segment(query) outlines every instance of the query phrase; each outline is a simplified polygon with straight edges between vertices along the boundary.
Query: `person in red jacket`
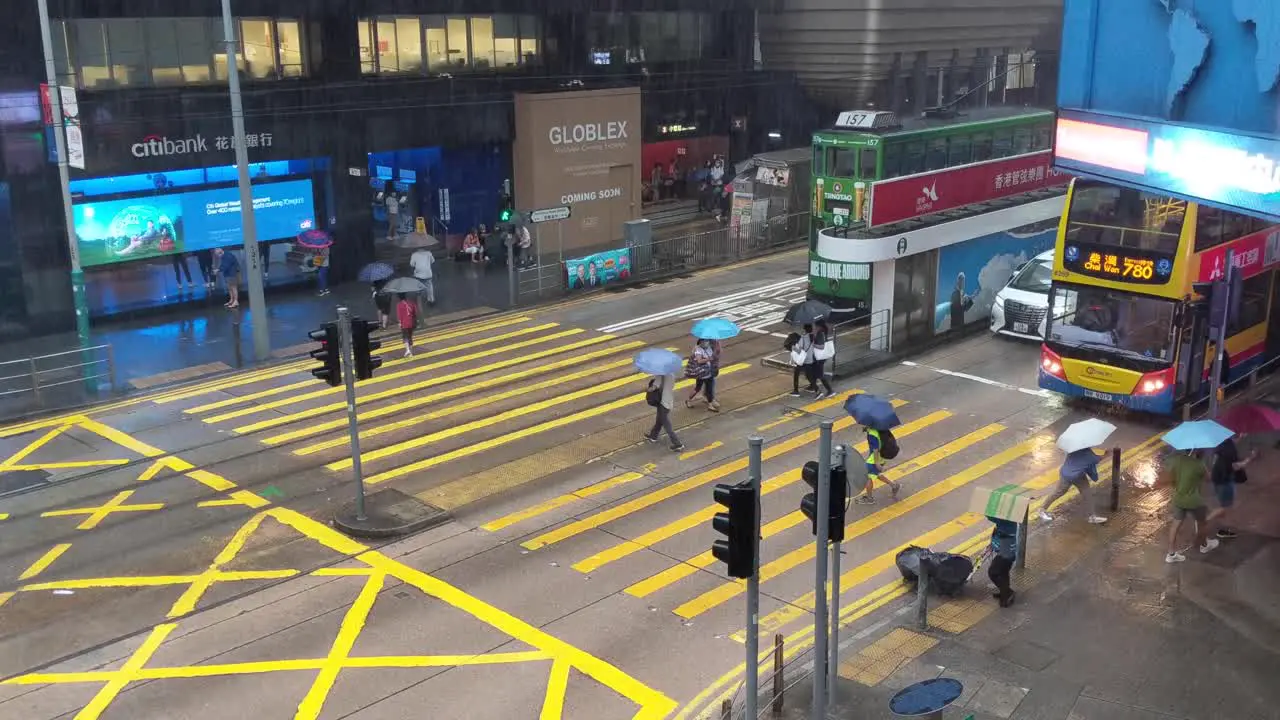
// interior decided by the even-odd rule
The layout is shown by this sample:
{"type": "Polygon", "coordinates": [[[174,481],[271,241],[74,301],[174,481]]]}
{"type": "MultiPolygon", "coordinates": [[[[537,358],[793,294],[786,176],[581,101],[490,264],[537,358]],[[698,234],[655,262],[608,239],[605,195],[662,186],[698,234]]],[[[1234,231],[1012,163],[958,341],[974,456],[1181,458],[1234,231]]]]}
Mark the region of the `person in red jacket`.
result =
{"type": "Polygon", "coordinates": [[[402,339],[405,349],[404,358],[413,357],[413,336],[417,323],[417,308],[416,303],[409,301],[406,294],[400,293],[396,307],[397,318],[400,326],[402,339]]]}

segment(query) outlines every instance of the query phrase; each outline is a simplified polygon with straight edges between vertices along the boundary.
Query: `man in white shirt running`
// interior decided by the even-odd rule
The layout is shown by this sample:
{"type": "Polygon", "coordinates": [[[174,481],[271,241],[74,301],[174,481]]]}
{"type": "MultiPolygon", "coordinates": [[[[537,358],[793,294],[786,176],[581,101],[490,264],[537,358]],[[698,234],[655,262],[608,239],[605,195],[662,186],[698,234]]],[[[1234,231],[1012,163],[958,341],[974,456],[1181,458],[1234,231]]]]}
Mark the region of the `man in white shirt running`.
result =
{"type": "Polygon", "coordinates": [[[427,248],[420,248],[411,255],[410,262],[414,277],[426,286],[426,290],[418,295],[419,311],[419,318],[424,318],[426,309],[423,304],[423,300],[430,305],[435,305],[435,300],[433,278],[433,272],[434,256],[427,248]]]}

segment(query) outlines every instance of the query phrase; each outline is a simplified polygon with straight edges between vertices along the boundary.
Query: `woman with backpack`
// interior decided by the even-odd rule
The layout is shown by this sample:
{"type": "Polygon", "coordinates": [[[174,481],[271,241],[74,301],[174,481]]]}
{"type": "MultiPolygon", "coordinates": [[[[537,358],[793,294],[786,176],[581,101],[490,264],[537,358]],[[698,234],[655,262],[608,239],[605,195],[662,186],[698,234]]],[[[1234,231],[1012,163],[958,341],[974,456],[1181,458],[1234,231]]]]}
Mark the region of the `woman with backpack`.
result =
{"type": "Polygon", "coordinates": [[[692,408],[695,400],[699,394],[704,394],[710,411],[718,412],[720,408],[715,396],[715,383],[719,370],[720,345],[718,341],[707,339],[699,339],[691,355],[686,368],[686,376],[696,380],[693,392],[686,400],[686,407],[692,408]]]}
{"type": "MultiPolygon", "coordinates": [[[[854,500],[856,504],[867,505],[876,503],[873,492],[876,481],[880,479],[883,472],[883,460],[895,458],[898,454],[899,450],[896,439],[889,430],[879,430],[865,425],[863,429],[867,437],[868,451],[866,459],[867,481],[863,493],[854,500]]],[[[895,500],[898,496],[901,487],[898,482],[891,480],[883,480],[890,487],[891,495],[895,500]]]]}
{"type": "Polygon", "coordinates": [[[676,381],[674,373],[666,375],[654,375],[649,379],[646,390],[646,403],[655,409],[655,421],[652,430],[645,434],[645,439],[651,443],[656,443],[661,432],[665,431],[670,441],[670,447],[673,452],[682,452],[685,448],[676,435],[670,419],[670,413],[674,405],[674,388],[676,381]]]}

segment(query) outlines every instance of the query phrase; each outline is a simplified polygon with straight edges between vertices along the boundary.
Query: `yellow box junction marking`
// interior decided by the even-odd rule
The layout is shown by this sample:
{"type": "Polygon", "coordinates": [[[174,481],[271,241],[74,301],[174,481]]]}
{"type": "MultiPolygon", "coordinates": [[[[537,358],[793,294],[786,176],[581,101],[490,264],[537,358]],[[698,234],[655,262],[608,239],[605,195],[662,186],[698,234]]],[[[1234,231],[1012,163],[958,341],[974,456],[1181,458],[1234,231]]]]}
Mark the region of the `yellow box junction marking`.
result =
{"type": "MultiPolygon", "coordinates": [[[[812,403],[797,410],[790,410],[783,417],[757,427],[757,432],[763,432],[805,417],[809,414],[817,413],[830,408],[841,405],[847,400],[849,394],[840,394],[812,403]]],[[[850,394],[857,394],[863,391],[854,389],[850,394]]]]}
{"type": "MultiPolygon", "coordinates": [[[[1047,436],[1037,436],[982,461],[944,480],[921,489],[887,507],[846,525],[845,542],[850,541],[970,483],[1007,464],[1052,442],[1054,438],[1047,436]]],[[[692,618],[709,610],[736,596],[745,590],[745,585],[729,581],[677,607],[674,612],[684,618],[692,618]]],[[[759,581],[765,582],[814,559],[815,548],[808,544],[762,566],[759,571],[759,581]]]]}
{"type": "MultiPolygon", "coordinates": [[[[402,564],[294,511],[282,508],[265,509],[246,523],[219,556],[224,562],[234,558],[249,535],[270,517],[333,551],[353,557],[364,568],[342,568],[332,574],[364,577],[361,591],[344,616],[334,641],[326,657],[171,667],[146,667],[160,646],[179,627],[177,623],[157,624],[119,670],[76,672],[44,672],[24,675],[1,681],[0,685],[103,684],[94,699],[75,716],[80,720],[98,720],[128,684],[151,680],[203,678],[286,672],[315,672],[310,688],[299,704],[296,718],[318,718],[341,670],[355,669],[418,668],[534,662],[548,663],[548,685],[541,708],[540,718],[561,718],[568,675],[572,669],[617,693],[637,706],[634,718],[656,720],[669,716],[677,707],[676,701],[646,686],[606,662],[564,642],[432,576],[402,564]],[[481,621],[533,649],[528,651],[474,655],[354,657],[350,654],[388,577],[394,578],[481,621]]],[[[125,587],[117,583],[99,583],[88,587],[125,587]]],[[[152,578],[163,582],[171,578],[152,578]]]]}
{"type": "MultiPolygon", "coordinates": [[[[373,409],[362,409],[360,416],[362,421],[372,420],[491,387],[508,385],[527,378],[598,359],[644,346],[644,342],[636,341],[579,354],[575,351],[603,342],[601,337],[586,340],[486,365],[485,371],[490,372],[560,354],[570,354],[565,359],[473,383],[467,385],[373,409]]],[[[362,407],[373,402],[448,383],[473,377],[476,373],[471,370],[464,370],[421,382],[357,397],[357,404],[362,407]]],[[[345,401],[297,412],[280,418],[234,428],[235,432],[242,434],[276,426],[277,420],[282,424],[345,410],[345,401]]],[[[277,445],[347,427],[347,421],[344,417],[339,419],[310,425],[263,439],[264,444],[277,445]]]]}
{"type": "Polygon", "coordinates": [[[160,510],[164,507],[164,503],[152,503],[129,505],[124,504],[135,492],[130,490],[119,492],[102,506],[85,508],[75,508],[43,512],[40,517],[57,517],[81,515],[88,516],[77,526],[77,530],[90,530],[96,527],[114,512],[136,512],[160,510]]]}
{"type": "MultiPolygon", "coordinates": [[[[312,379],[232,397],[183,410],[187,414],[201,414],[292,392],[315,387],[312,379]]],[[[487,346],[517,337],[525,336],[556,327],[554,322],[545,325],[522,329],[500,335],[485,338],[461,345],[440,348],[412,358],[393,362],[402,363],[450,355],[461,350],[487,346]]],[[[378,376],[373,382],[380,383],[420,374],[461,361],[486,357],[495,353],[492,348],[442,362],[429,364],[378,376]]],[[[336,394],[332,392],[343,388],[327,388],[323,390],[308,392],[255,406],[264,409],[270,409],[299,401],[336,394]]],[[[206,419],[207,422],[217,422],[247,414],[248,407],[240,411],[223,413],[206,419]]],[[[545,342],[544,337],[524,344],[545,342]]],[[[565,336],[563,332],[545,338],[565,336]]],[[[393,365],[384,362],[384,367],[393,365]]]]}
{"type": "Polygon", "coordinates": [[[28,580],[38,575],[46,569],[71,547],[71,543],[63,543],[55,545],[20,574],[18,580],[23,581],[28,580]]]}
{"type": "Polygon", "coordinates": [[[723,446],[725,444],[720,441],[716,441],[700,449],[683,453],[678,457],[682,461],[686,461],[717,449],[723,446]]]}
{"type": "MultiPolygon", "coordinates": [[[[376,484],[407,475],[496,448],[529,437],[644,402],[642,393],[635,396],[625,398],[508,433],[445,453],[386,471],[366,478],[366,484],[376,484]]],[[[747,362],[721,368],[722,376],[743,370],[751,366],[747,362]]],[[[676,389],[687,388],[693,384],[692,380],[677,382],[676,389]]]]}
{"type": "MultiPolygon", "coordinates": [[[[631,540],[625,540],[578,562],[572,566],[581,572],[590,572],[609,563],[619,560],[643,549],[651,547],[678,534],[710,523],[715,514],[723,510],[723,506],[712,504],[631,540]]],[[[794,468],[761,483],[761,496],[770,494],[801,480],[801,468],[794,468]]],[[[949,412],[939,411],[900,428],[897,437],[905,437],[951,416],[949,412]]],[[[866,443],[855,447],[859,452],[866,453],[866,443]]],[[[767,526],[761,530],[764,537],[768,537],[767,526]]],[[[699,558],[695,558],[690,564],[694,564],[699,558]]],[[[704,554],[710,557],[710,550],[704,554]]],[[[689,572],[693,572],[694,568],[690,567],[689,572]]]]}
{"type": "Polygon", "coordinates": [[[481,525],[481,529],[491,532],[495,532],[570,504],[645,477],[644,473],[628,472],[564,495],[559,496],[481,525]]]}
{"type": "MultiPolygon", "coordinates": [[[[1003,426],[991,425],[955,440],[887,471],[882,476],[884,480],[898,480],[944,459],[999,432],[1003,426]]],[[[635,597],[645,597],[714,564],[714,556],[708,550],[683,563],[676,564],[666,570],[653,575],[626,588],[625,592],[635,597]]],[[[762,540],[770,538],[808,521],[801,512],[795,511],[766,524],[761,529],[762,540]]],[[[801,480],[800,469],[795,469],[762,485],[762,494],[773,492],[801,480]]],[[[949,416],[944,410],[903,426],[897,436],[902,437],[949,416]],[[925,423],[916,428],[917,423],[925,423]]],[[[866,453],[866,442],[857,447],[859,452],[866,453]]],[[[720,510],[718,505],[711,515],[720,510]]]]}

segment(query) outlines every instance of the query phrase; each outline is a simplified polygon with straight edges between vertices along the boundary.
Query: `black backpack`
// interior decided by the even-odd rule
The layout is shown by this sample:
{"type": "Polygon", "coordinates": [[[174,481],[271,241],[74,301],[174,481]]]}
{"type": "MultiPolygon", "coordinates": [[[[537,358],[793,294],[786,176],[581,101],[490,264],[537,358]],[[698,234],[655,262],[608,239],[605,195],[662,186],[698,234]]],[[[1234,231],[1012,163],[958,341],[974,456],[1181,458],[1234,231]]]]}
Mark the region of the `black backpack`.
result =
{"type": "Polygon", "coordinates": [[[891,460],[897,457],[900,451],[899,445],[896,439],[890,430],[878,430],[880,441],[879,453],[882,459],[891,460]]]}
{"type": "Polygon", "coordinates": [[[661,405],[663,393],[663,389],[661,385],[655,387],[654,380],[651,380],[646,391],[645,399],[648,405],[655,408],[661,405]]]}

